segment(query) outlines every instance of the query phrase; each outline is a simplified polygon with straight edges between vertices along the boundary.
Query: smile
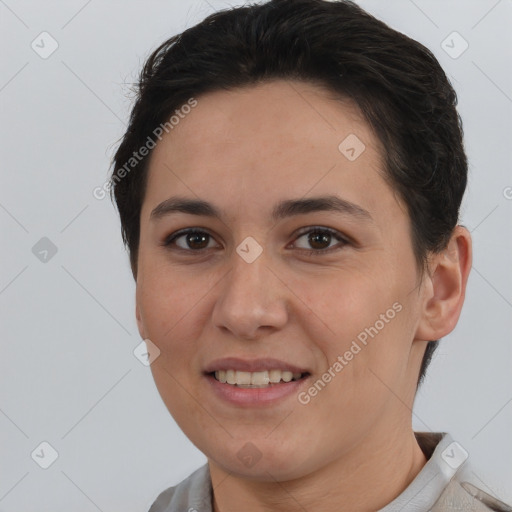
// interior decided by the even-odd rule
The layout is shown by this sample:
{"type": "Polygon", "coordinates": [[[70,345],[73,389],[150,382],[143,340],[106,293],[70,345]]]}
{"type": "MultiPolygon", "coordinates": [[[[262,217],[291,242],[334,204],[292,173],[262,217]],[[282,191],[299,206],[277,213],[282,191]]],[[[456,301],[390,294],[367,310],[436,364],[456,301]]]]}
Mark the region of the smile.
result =
{"type": "Polygon", "coordinates": [[[235,386],[249,388],[258,388],[267,387],[278,384],[282,382],[287,383],[293,381],[300,380],[305,374],[298,372],[285,371],[278,369],[250,372],[230,369],[228,370],[220,370],[213,372],[213,376],[217,381],[235,386]]]}
{"type": "Polygon", "coordinates": [[[207,392],[213,401],[219,400],[225,404],[238,407],[266,407],[279,404],[286,400],[291,400],[303,389],[312,375],[311,370],[307,367],[294,364],[280,359],[270,358],[247,359],[236,357],[226,357],[212,361],[203,368],[207,392]]]}

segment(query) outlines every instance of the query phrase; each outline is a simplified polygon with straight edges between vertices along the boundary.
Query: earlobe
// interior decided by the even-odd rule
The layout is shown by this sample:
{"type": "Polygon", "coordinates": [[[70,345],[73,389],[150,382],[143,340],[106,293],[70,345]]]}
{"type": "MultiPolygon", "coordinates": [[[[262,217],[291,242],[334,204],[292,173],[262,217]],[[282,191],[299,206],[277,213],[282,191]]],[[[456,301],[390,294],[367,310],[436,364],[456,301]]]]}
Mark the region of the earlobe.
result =
{"type": "Polygon", "coordinates": [[[429,265],[430,271],[425,288],[424,302],[422,306],[422,316],[416,334],[416,339],[425,340],[436,340],[445,336],[453,330],[459,318],[464,301],[467,282],[472,262],[472,249],[471,236],[468,230],[461,226],[457,226],[454,230],[447,247],[442,251],[433,255],[429,265]]]}

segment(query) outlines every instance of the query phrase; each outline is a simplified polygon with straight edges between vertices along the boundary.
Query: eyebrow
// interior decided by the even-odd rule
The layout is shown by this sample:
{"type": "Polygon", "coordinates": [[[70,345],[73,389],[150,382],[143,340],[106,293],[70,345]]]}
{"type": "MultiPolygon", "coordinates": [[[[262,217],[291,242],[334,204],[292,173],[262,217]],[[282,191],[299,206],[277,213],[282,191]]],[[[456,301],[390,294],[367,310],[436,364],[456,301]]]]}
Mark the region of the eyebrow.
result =
{"type": "MultiPolygon", "coordinates": [[[[356,204],[334,195],[315,197],[311,198],[286,200],[279,203],[273,208],[271,217],[275,221],[289,217],[298,215],[324,211],[336,212],[352,216],[360,220],[371,221],[373,220],[369,212],[356,204]]],[[[157,220],[174,213],[184,213],[193,215],[211,217],[221,219],[222,215],[219,209],[210,203],[199,199],[191,199],[183,197],[171,197],[158,204],[152,211],[150,215],[150,220],[157,220]]]]}

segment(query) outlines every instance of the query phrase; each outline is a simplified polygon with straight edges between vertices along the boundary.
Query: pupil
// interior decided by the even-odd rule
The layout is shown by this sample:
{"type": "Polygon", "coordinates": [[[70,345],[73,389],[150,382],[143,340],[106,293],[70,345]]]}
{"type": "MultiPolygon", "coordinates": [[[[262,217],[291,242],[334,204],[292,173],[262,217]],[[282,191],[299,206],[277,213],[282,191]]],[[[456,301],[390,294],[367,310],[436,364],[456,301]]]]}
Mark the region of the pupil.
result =
{"type": "Polygon", "coordinates": [[[187,242],[189,246],[189,247],[197,249],[204,248],[208,243],[208,236],[207,234],[195,233],[190,233],[187,237],[187,242]]]}
{"type": "Polygon", "coordinates": [[[320,249],[328,247],[331,241],[331,235],[327,233],[320,233],[311,233],[308,238],[310,244],[313,248],[320,249]]]}

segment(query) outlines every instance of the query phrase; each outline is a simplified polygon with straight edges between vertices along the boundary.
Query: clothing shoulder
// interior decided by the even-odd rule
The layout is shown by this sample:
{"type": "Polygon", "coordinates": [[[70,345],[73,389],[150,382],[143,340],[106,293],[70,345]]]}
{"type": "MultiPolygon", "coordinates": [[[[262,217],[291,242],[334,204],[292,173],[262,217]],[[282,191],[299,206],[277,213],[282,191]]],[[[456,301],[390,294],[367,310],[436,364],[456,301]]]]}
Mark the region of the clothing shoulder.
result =
{"type": "Polygon", "coordinates": [[[478,512],[512,512],[512,507],[500,501],[468,482],[460,481],[453,479],[445,489],[438,500],[433,507],[431,512],[453,512],[457,511],[478,512]]]}
{"type": "Polygon", "coordinates": [[[205,464],[186,478],[176,486],[170,487],[162,492],[154,502],[148,512],[211,512],[211,486],[208,465],[205,464]]]}

